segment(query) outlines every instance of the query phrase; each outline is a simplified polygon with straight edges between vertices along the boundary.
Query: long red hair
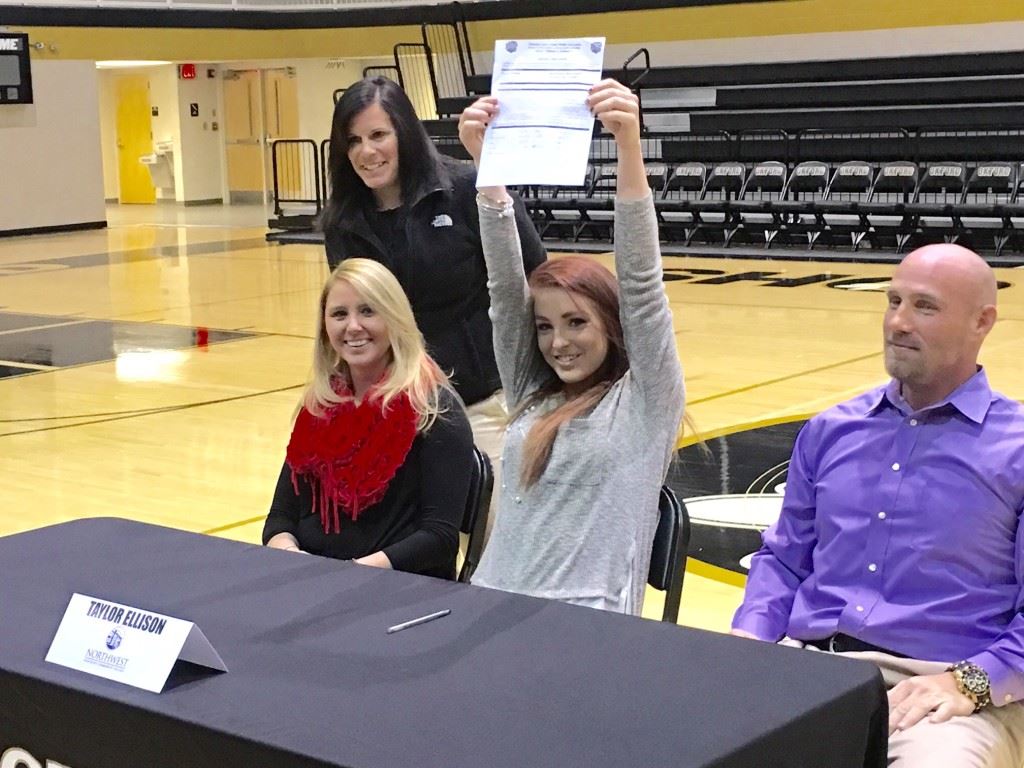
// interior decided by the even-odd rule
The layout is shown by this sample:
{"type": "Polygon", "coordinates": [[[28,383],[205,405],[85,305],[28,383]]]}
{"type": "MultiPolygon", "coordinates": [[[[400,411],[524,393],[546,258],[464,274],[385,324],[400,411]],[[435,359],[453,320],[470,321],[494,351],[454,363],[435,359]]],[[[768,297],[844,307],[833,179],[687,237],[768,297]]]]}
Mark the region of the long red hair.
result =
{"type": "MultiPolygon", "coordinates": [[[[628,370],[629,362],[626,355],[623,330],[619,313],[619,290],[615,276],[604,266],[589,258],[578,256],[568,256],[563,258],[548,260],[534,270],[528,278],[531,291],[540,288],[560,288],[573,295],[589,299],[589,305],[595,312],[608,341],[608,350],[604,362],[595,373],[594,383],[587,389],[538,419],[531,428],[524,442],[521,480],[526,487],[534,485],[546,469],[559,428],[570,420],[593,409],[617,380],[628,370]]],[[[563,383],[552,370],[550,379],[525,401],[519,413],[532,405],[564,390],[563,383]]]]}

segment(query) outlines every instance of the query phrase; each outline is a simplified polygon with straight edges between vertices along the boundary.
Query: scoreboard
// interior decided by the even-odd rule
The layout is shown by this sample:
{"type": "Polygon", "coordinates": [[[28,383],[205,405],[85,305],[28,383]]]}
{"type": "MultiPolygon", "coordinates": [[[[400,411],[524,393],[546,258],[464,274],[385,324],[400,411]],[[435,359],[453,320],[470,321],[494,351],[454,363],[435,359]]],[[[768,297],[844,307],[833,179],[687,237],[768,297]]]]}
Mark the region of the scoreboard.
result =
{"type": "Polygon", "coordinates": [[[28,34],[0,32],[0,106],[7,104],[29,104],[33,102],[28,34]]]}

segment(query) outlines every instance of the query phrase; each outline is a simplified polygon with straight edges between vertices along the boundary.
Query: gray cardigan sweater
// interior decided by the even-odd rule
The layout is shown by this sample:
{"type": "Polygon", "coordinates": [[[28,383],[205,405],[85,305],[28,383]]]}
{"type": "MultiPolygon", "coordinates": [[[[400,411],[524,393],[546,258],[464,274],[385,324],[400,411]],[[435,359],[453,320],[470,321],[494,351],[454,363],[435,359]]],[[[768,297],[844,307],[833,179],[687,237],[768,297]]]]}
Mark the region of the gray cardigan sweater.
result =
{"type": "MultiPolygon", "coordinates": [[[[676,350],[672,318],[664,290],[655,209],[650,196],[640,201],[615,201],[615,260],[620,290],[620,313],[630,368],[589,414],[564,424],[555,440],[548,465],[539,481],[527,489],[520,483],[522,451],[525,438],[538,416],[563,402],[561,396],[553,396],[514,417],[508,428],[496,520],[486,549],[472,581],[478,585],[633,614],[641,610],[654,533],[657,527],[659,491],[667,472],[684,407],[683,375],[676,350]]],[[[514,219],[481,206],[479,210],[484,255],[486,259],[497,365],[511,412],[554,374],[539,353],[530,298],[514,219]]]]}

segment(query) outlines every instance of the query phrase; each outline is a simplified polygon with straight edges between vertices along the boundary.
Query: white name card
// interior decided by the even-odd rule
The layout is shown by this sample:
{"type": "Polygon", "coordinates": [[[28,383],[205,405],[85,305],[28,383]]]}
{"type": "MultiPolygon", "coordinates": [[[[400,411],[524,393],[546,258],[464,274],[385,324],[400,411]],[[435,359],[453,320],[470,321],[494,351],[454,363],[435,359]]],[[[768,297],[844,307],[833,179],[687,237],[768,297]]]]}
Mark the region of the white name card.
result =
{"type": "Polygon", "coordinates": [[[49,662],[157,693],[161,692],[175,662],[179,659],[222,672],[228,671],[225,664],[199,628],[191,622],[76,593],[71,598],[45,659],[49,662]]]}

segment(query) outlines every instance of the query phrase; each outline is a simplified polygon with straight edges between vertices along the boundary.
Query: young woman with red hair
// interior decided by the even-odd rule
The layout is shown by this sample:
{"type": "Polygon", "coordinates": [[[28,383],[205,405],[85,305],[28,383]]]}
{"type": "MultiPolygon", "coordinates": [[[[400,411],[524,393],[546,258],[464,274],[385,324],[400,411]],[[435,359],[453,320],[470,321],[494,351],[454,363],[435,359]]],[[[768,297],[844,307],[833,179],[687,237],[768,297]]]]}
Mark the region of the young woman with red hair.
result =
{"type": "MultiPolygon", "coordinates": [[[[498,367],[512,414],[503,455],[504,474],[493,531],[472,583],[630,614],[640,613],[658,514],[659,491],[669,466],[684,406],[683,375],[676,351],[671,315],[663,288],[656,216],[643,165],[637,98],[621,84],[607,79],[590,89],[588,107],[614,137],[619,155],[615,213],[615,275],[591,259],[573,256],[546,262],[525,278],[511,199],[503,187],[481,189],[477,202],[488,274],[498,367]]],[[[467,108],[460,120],[460,139],[478,163],[486,127],[498,111],[497,99],[486,96],[467,108]]]]}

